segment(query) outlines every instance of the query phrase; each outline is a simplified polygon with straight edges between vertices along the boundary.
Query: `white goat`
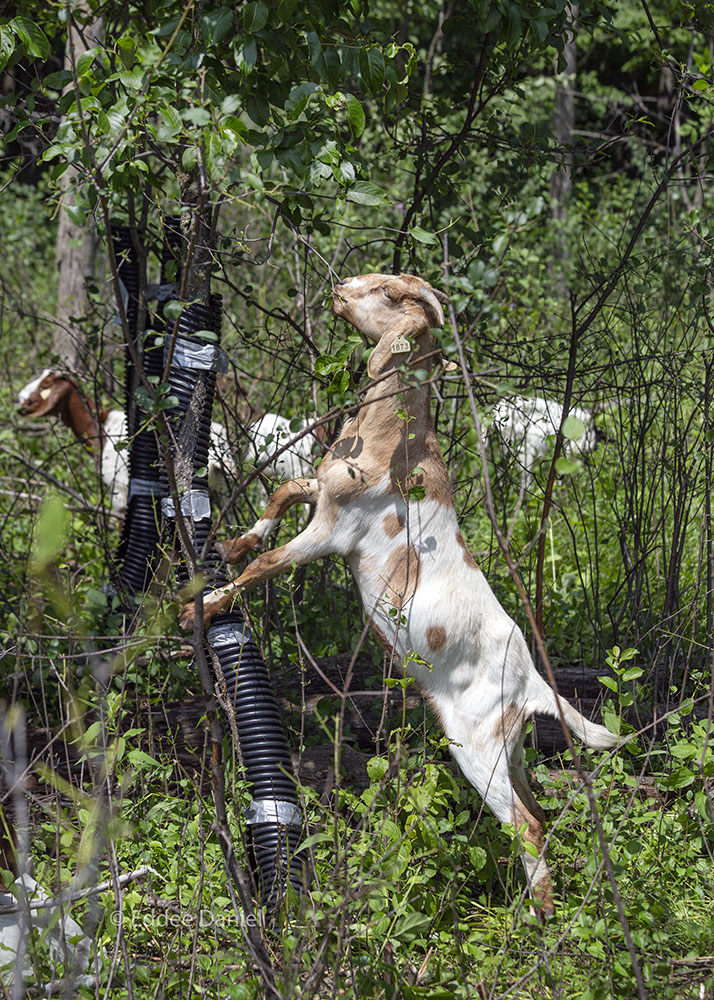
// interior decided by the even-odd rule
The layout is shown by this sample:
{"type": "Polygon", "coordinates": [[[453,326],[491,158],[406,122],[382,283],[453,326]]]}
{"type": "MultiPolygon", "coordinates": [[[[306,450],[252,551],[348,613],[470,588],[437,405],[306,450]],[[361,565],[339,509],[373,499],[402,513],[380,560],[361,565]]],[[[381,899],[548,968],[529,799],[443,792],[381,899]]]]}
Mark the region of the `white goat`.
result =
{"type": "MultiPolygon", "coordinates": [[[[247,533],[223,547],[225,557],[234,562],[260,547],[288,508],[300,502],[315,506],[314,518],[302,532],[281,547],[261,553],[236,580],[206,596],[203,603],[206,620],[231,605],[238,594],[278,574],[326,555],[346,556],[357,583],[370,624],[384,647],[404,662],[407,673],[415,678],[443,725],[457,763],[500,820],[512,823],[537,854],[522,853],[531,892],[546,913],[553,910],[550,878],[544,855],[544,815],[528,786],[522,754],[524,726],[536,712],[559,716],[591,747],[613,747],[617,738],[557,696],[535,669],[522,633],[499,604],[460,533],[447,470],[431,419],[428,386],[411,378],[411,369],[433,366],[437,348],[430,328],[444,323],[440,294],[418,277],[369,274],[353,278],[336,287],[332,310],[376,343],[366,370],[372,381],[358,414],[347,422],[318,468],[316,477],[285,482],[273,495],[264,514],[247,533]]],[[[188,603],[182,611],[182,626],[192,629],[196,605],[188,603]]]]}
{"type": "MultiPolygon", "coordinates": [[[[312,422],[306,419],[298,422],[295,430],[291,430],[292,419],[268,411],[258,420],[251,424],[248,430],[250,441],[246,456],[253,465],[259,466],[268,461],[275,452],[307,427],[312,422]]],[[[261,470],[268,479],[293,479],[309,475],[312,470],[312,453],[313,437],[309,434],[305,434],[291,447],[285,450],[261,470]]]]}
{"type": "Polygon", "coordinates": [[[94,984],[94,977],[87,976],[93,943],[83,932],[81,926],[69,915],[66,901],[52,899],[40,884],[26,872],[20,873],[16,849],[18,837],[12,820],[0,801],[0,870],[12,872],[12,880],[7,883],[0,877],[0,990],[5,995],[10,995],[19,966],[19,952],[23,953],[22,974],[28,979],[32,972],[31,955],[26,943],[33,927],[47,943],[53,964],[62,963],[74,986],[94,984]]]}
{"type": "MultiPolygon", "coordinates": [[[[563,407],[560,403],[539,397],[528,398],[520,396],[502,398],[492,409],[492,425],[504,442],[508,444],[516,460],[525,474],[532,472],[536,459],[546,455],[548,450],[548,440],[556,434],[563,420],[563,407]]],[[[571,407],[567,416],[576,418],[584,424],[584,430],[581,436],[574,440],[566,440],[565,447],[570,453],[583,454],[591,452],[596,447],[597,439],[591,413],[578,407],[571,407]]]]}
{"type": "MultiPolygon", "coordinates": [[[[27,417],[58,416],[95,455],[102,479],[108,488],[112,510],[120,514],[126,510],[129,477],[128,448],[118,450],[116,446],[127,439],[127,420],[123,410],[102,411],[98,417],[88,400],[82,395],[73,377],[66,373],[46,369],[22,389],[18,395],[18,412],[27,417]]],[[[214,421],[211,425],[208,472],[211,485],[214,489],[218,488],[225,473],[235,473],[235,464],[230,451],[225,426],[214,421]]]]}

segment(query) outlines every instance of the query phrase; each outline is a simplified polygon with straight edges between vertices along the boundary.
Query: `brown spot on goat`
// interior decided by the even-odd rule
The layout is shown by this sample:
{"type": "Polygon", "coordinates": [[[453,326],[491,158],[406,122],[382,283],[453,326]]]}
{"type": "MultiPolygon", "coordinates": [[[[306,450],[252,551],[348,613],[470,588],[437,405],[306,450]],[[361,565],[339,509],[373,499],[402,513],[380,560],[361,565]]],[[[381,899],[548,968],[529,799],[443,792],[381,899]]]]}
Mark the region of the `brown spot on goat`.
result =
{"type": "Polygon", "coordinates": [[[391,654],[394,648],[392,643],[387,639],[385,634],[377,624],[371,619],[369,619],[369,625],[378,643],[387,653],[391,654]]]}
{"type": "Polygon", "coordinates": [[[398,546],[391,554],[388,559],[383,576],[383,580],[386,588],[385,594],[395,607],[402,609],[413,596],[418,585],[420,573],[420,564],[419,555],[412,544],[398,546]]]}
{"type": "Polygon", "coordinates": [[[428,644],[431,650],[436,651],[444,647],[446,640],[446,632],[444,626],[434,626],[432,625],[427,628],[426,636],[428,644]]]}
{"type": "Polygon", "coordinates": [[[500,742],[505,742],[510,744],[513,731],[518,728],[523,715],[522,709],[515,703],[510,703],[504,710],[500,719],[494,727],[493,733],[494,739],[500,742]]]}
{"type": "Polygon", "coordinates": [[[463,557],[468,566],[475,570],[480,569],[478,564],[468,549],[464,539],[459,531],[456,536],[457,543],[460,545],[463,550],[463,557]]]}
{"type": "MultiPolygon", "coordinates": [[[[539,855],[543,854],[545,843],[544,827],[541,821],[531,814],[520,800],[516,799],[513,814],[513,824],[521,833],[522,839],[535,847],[539,855]],[[525,825],[525,830],[520,829],[525,825]]],[[[534,901],[540,904],[542,914],[552,914],[554,910],[552,894],[552,884],[550,874],[546,874],[536,885],[532,886],[532,894],[534,901]]]]}
{"type": "Polygon", "coordinates": [[[400,514],[396,514],[392,512],[385,516],[382,522],[382,527],[387,537],[391,539],[397,536],[403,529],[405,522],[404,517],[400,514]]]}

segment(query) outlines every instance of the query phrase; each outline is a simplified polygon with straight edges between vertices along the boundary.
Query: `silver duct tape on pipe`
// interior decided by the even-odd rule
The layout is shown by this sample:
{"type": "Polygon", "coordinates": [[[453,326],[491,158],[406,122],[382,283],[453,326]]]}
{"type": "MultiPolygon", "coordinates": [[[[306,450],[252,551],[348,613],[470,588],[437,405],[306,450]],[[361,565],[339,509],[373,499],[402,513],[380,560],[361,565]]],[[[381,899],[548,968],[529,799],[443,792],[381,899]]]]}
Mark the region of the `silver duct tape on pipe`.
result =
{"type": "MultiPolygon", "coordinates": [[[[180,508],[183,515],[190,518],[195,522],[211,518],[210,496],[206,490],[192,490],[187,494],[182,495],[180,503],[180,508]]],[[[161,507],[164,517],[174,519],[176,515],[173,497],[163,497],[161,503],[161,507]]]]}
{"type": "MultiPolygon", "coordinates": [[[[127,288],[121,277],[118,277],[118,286],[123,309],[125,316],[127,312],[130,296],[127,288]]],[[[110,322],[120,327],[122,326],[121,318],[119,310],[117,309],[112,320],[110,322]]]]}
{"type": "Polygon", "coordinates": [[[175,297],[178,289],[175,283],[167,284],[149,284],[147,288],[146,295],[147,301],[155,301],[159,303],[163,303],[175,297]]]}
{"type": "Polygon", "coordinates": [[[128,498],[129,502],[133,496],[159,496],[161,493],[161,485],[159,481],[136,477],[130,479],[128,498]]]}
{"type": "Polygon", "coordinates": [[[261,800],[253,800],[246,808],[244,814],[246,823],[250,825],[260,823],[278,823],[286,826],[301,827],[302,823],[300,810],[296,803],[272,799],[263,799],[261,800]]]}
{"type": "Polygon", "coordinates": [[[248,628],[243,625],[236,623],[226,623],[209,627],[206,634],[207,640],[210,646],[217,649],[237,645],[241,648],[244,643],[252,641],[252,636],[248,628]]]}
{"type": "Polygon", "coordinates": [[[211,344],[197,344],[180,336],[175,339],[172,361],[172,366],[193,370],[203,370],[224,373],[230,369],[227,355],[219,346],[211,344]]]}

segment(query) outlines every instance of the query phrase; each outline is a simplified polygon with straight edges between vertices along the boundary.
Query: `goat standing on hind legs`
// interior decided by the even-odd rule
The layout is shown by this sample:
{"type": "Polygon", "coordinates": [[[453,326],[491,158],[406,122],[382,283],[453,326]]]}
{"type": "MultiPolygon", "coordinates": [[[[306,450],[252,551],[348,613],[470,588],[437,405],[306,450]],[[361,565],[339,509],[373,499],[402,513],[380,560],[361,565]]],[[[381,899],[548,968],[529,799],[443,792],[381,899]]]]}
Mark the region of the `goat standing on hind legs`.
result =
{"type": "MultiPolygon", "coordinates": [[[[326,555],[345,556],[355,577],[369,621],[379,640],[403,661],[439,717],[461,770],[500,820],[512,823],[537,850],[537,857],[525,850],[522,856],[532,895],[546,914],[553,911],[550,877],[544,855],[544,816],[527,783],[522,754],[524,726],[536,712],[559,717],[555,693],[535,669],[521,631],[502,609],[460,534],[445,464],[431,419],[428,385],[408,384],[402,377],[409,369],[433,364],[436,347],[430,328],[443,325],[442,295],[418,277],[371,274],[352,278],[336,287],[332,310],[376,343],[367,368],[372,381],[357,415],[349,421],[318,468],[316,478],[296,479],[281,486],[273,495],[264,514],[248,533],[224,546],[225,558],[235,562],[260,547],[287,509],[300,502],[315,506],[314,519],[300,534],[281,547],[260,554],[235,581],[204,598],[206,619],[229,606],[238,593],[276,575],[326,555]]],[[[561,699],[560,708],[569,727],[592,748],[612,748],[617,738],[561,699]]],[[[193,627],[194,605],[183,609],[182,625],[193,627]]]]}

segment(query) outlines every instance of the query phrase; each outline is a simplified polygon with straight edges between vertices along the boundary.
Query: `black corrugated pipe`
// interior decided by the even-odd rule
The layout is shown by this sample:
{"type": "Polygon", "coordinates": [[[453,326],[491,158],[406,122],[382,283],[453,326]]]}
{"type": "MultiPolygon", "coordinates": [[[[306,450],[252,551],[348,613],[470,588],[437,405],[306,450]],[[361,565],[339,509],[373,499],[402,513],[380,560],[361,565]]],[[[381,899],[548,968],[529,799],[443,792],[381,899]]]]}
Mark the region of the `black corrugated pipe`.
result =
{"type": "MultiPolygon", "coordinates": [[[[264,662],[239,610],[214,617],[207,631],[207,642],[218,659],[226,686],[226,698],[233,708],[240,755],[248,782],[252,785],[253,799],[246,812],[254,864],[259,879],[261,903],[272,916],[284,897],[287,884],[300,894],[303,889],[302,864],[294,855],[301,838],[301,823],[293,771],[282,719],[264,662]]],[[[207,466],[212,407],[217,371],[222,369],[223,355],[218,345],[196,335],[200,330],[210,330],[220,339],[221,315],[220,297],[212,295],[210,306],[194,303],[185,308],[180,318],[169,375],[170,390],[180,403],[168,416],[180,448],[194,440],[192,486],[179,501],[192,531],[195,550],[200,559],[212,527],[206,477],[195,474],[207,466]],[[201,398],[200,415],[195,401],[201,398]]],[[[211,588],[228,582],[222,565],[212,549],[197,567],[211,588]]],[[[166,520],[176,518],[173,499],[165,496],[162,505],[166,520]]]]}
{"type": "MultiPolygon", "coordinates": [[[[119,590],[127,597],[147,590],[152,577],[161,534],[159,500],[162,494],[158,443],[154,429],[145,425],[145,414],[136,404],[136,389],[139,383],[131,354],[127,348],[125,359],[126,412],[129,441],[129,480],[127,509],[117,555],[120,566],[117,574],[119,590]]],[[[137,331],[139,281],[139,263],[129,227],[112,227],[112,236],[129,332],[146,377],[160,379],[163,371],[163,344],[155,344],[156,336],[152,331],[137,331]]],[[[171,220],[167,220],[162,258],[161,285],[152,293],[160,299],[158,314],[163,321],[162,303],[167,286],[167,264],[172,259],[179,236],[171,220]]]]}

